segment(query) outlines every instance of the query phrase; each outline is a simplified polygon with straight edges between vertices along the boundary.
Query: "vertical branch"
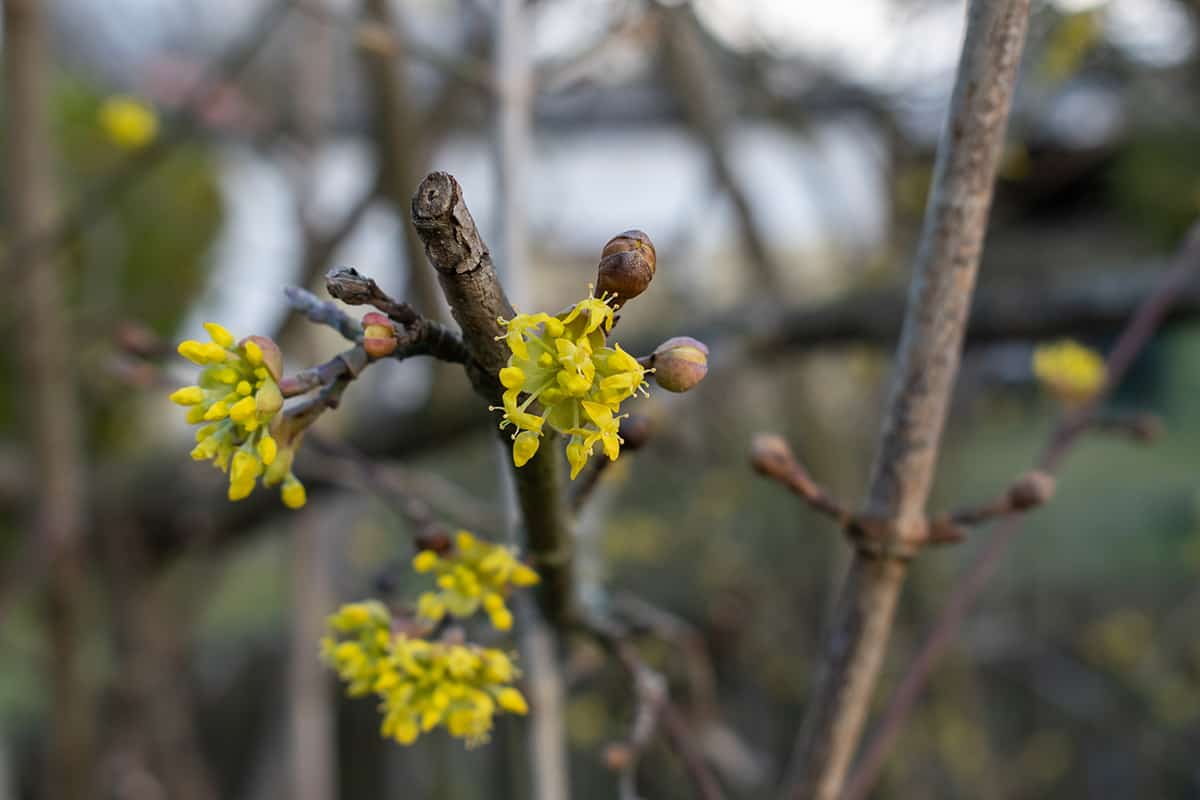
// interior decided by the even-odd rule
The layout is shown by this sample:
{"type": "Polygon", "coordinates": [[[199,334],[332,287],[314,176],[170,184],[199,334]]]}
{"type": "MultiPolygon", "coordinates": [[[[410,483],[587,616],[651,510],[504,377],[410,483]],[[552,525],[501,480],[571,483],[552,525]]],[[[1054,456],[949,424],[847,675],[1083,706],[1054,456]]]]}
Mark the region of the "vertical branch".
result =
{"type": "MultiPolygon", "coordinates": [[[[49,583],[50,679],[53,703],[47,796],[69,800],[81,799],[91,794],[92,705],[79,657],[84,576],[81,550],[84,531],[80,410],[63,289],[52,252],[42,249],[28,252],[16,281],[21,295],[17,300],[24,313],[20,346],[23,351],[23,381],[29,388],[29,429],[35,464],[37,492],[33,530],[48,563],[49,583]]],[[[37,0],[8,0],[4,5],[4,58],[8,239],[20,242],[40,241],[54,225],[55,201],[46,100],[48,96],[46,36],[43,4],[37,0]]]]}
{"type": "Polygon", "coordinates": [[[499,269],[510,296],[521,302],[526,301],[524,279],[528,261],[528,248],[525,191],[531,134],[531,69],[525,37],[526,24],[523,18],[524,0],[500,0],[496,14],[495,53],[497,97],[497,208],[499,212],[499,269]]]}
{"type": "Polygon", "coordinates": [[[875,552],[857,552],[843,587],[827,647],[826,658],[798,743],[792,774],[794,798],[830,798],[839,797],[849,764],[856,748],[890,634],[894,612],[910,559],[926,525],[924,512],[959,357],[986,228],[996,165],[1001,149],[1028,19],[1029,0],[973,0],[969,6],[965,39],[947,120],[939,144],[932,187],[927,207],[880,445],[859,525],[870,529],[882,544],[875,552]]]}
{"type": "MultiPolygon", "coordinates": [[[[289,796],[298,800],[332,800],[336,795],[336,762],[330,687],[314,649],[322,633],[324,616],[332,607],[328,558],[327,517],[312,509],[295,525],[289,552],[292,595],[286,689],[288,701],[285,721],[288,748],[285,757],[278,760],[279,769],[287,771],[282,780],[291,786],[289,796]]],[[[320,267],[338,241],[312,232],[315,222],[308,214],[316,196],[319,151],[325,143],[327,127],[333,113],[334,85],[334,54],[331,28],[320,19],[311,16],[296,20],[297,52],[292,67],[296,88],[296,124],[304,146],[304,158],[297,181],[297,212],[305,237],[306,284],[313,276],[306,270],[320,267]]],[[[372,188],[356,212],[352,211],[340,232],[348,236],[375,192],[372,188]]],[[[323,9],[327,0],[313,0],[316,9],[323,9]]]]}
{"type": "MultiPolygon", "coordinates": [[[[526,210],[526,194],[532,122],[531,89],[532,78],[524,15],[525,0],[499,0],[496,13],[495,46],[496,87],[497,197],[499,248],[499,270],[510,297],[525,303],[529,262],[526,210]]],[[[539,800],[558,800],[570,797],[565,722],[565,684],[559,662],[559,641],[540,614],[524,614],[521,642],[523,661],[533,696],[528,732],[532,795],[539,800]]],[[[543,610],[564,610],[570,608],[573,591],[570,548],[574,540],[559,535],[571,525],[565,508],[562,464],[554,436],[545,443],[546,452],[514,473],[517,501],[523,511],[530,551],[537,555],[544,582],[541,592],[543,610]],[[544,502],[547,495],[554,498],[553,502],[544,502]]],[[[502,446],[500,458],[508,462],[507,447],[502,446]]],[[[549,619],[562,622],[558,614],[549,619]]]]}
{"type": "MultiPolygon", "coordinates": [[[[406,46],[407,37],[401,21],[392,11],[387,0],[364,0],[364,17],[369,24],[377,26],[388,34],[377,44],[366,40],[359,44],[371,96],[377,157],[380,165],[382,194],[402,218],[407,215],[410,192],[426,172],[433,130],[422,133],[416,106],[411,95],[406,46]]],[[[437,319],[440,315],[436,287],[428,271],[423,268],[424,257],[421,241],[410,226],[403,225],[403,243],[409,271],[410,294],[419,310],[426,318],[437,319]]]]}
{"type": "Polygon", "coordinates": [[[288,796],[297,800],[333,800],[336,796],[336,749],[334,740],[333,697],[326,672],[316,656],[314,644],[324,632],[324,618],[333,606],[329,559],[331,552],[329,535],[331,519],[314,509],[305,515],[294,528],[291,551],[291,586],[292,590],[289,664],[288,703],[291,764],[290,768],[291,790],[288,796]]]}
{"type": "Polygon", "coordinates": [[[731,162],[729,153],[730,127],[735,120],[730,100],[731,94],[724,82],[718,65],[712,62],[690,4],[676,8],[665,8],[660,11],[663,51],[674,88],[689,124],[697,138],[708,153],[714,175],[732,203],[749,259],[749,266],[755,273],[757,294],[775,293],[781,288],[781,273],[770,252],[766,238],[751,207],[749,196],[731,162]]]}

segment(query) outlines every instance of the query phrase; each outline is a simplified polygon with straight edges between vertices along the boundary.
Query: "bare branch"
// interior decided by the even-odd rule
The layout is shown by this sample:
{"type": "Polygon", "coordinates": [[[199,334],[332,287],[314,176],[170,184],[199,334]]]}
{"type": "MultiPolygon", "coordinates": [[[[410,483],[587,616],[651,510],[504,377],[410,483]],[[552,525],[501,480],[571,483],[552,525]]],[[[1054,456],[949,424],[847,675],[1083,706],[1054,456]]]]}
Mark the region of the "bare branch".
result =
{"type": "Polygon", "coordinates": [[[813,509],[830,517],[841,526],[846,526],[851,518],[850,512],[813,480],[802,464],[796,459],[783,437],[771,434],[760,434],[754,438],[751,448],[751,463],[757,472],[780,483],[802,499],[813,509]]]}
{"type": "Polygon", "coordinates": [[[16,244],[9,250],[10,263],[19,263],[23,271],[15,292],[9,287],[21,326],[17,342],[22,362],[21,380],[29,388],[26,414],[36,493],[30,530],[49,572],[48,608],[49,698],[52,707],[46,777],[47,796],[76,800],[92,795],[94,703],[79,655],[85,629],[86,581],[83,541],[87,531],[84,513],[84,457],[78,384],[69,317],[64,314],[65,292],[54,252],[27,243],[45,241],[55,219],[56,189],[47,101],[50,89],[44,4],[41,0],[9,0],[3,6],[5,119],[4,163],[8,232],[16,244]]]}
{"type": "Polygon", "coordinates": [[[349,341],[356,343],[361,342],[363,335],[362,327],[358,322],[352,319],[333,302],[321,300],[310,292],[299,287],[289,286],[284,289],[285,297],[292,308],[304,315],[311,322],[328,326],[332,328],[349,341]]]}
{"type": "MultiPolygon", "coordinates": [[[[1021,529],[1022,516],[1012,516],[993,533],[986,546],[957,584],[944,605],[941,614],[894,694],[874,736],[847,791],[846,797],[863,800],[876,780],[892,744],[928,681],[934,667],[956,637],[969,610],[987,586],[1021,529]]],[[[1094,410],[1118,386],[1137,356],[1149,342],[1153,334],[1167,317],[1172,303],[1194,283],[1200,271],[1200,222],[1192,227],[1171,271],[1165,274],[1157,290],[1144,301],[1126,327],[1108,360],[1106,385],[1090,404],[1061,422],[1049,438],[1036,464],[1041,471],[1053,473],[1074,444],[1089,427],[1082,422],[1094,417],[1094,410]]]]}
{"type": "Polygon", "coordinates": [[[1030,0],[975,0],[969,4],[966,33],[952,100],[938,151],[931,194],[914,268],[910,296],[878,453],[861,519],[881,529],[883,548],[877,556],[857,551],[847,576],[827,646],[827,654],[798,742],[790,778],[790,797],[829,800],[838,797],[859,738],[890,634],[891,624],[915,538],[925,531],[925,509],[951,390],[956,374],[986,228],[996,167],[1002,145],[1028,18],[1030,0]]]}
{"type": "MultiPolygon", "coordinates": [[[[424,178],[412,201],[412,221],[423,241],[428,258],[438,272],[439,281],[471,357],[466,369],[477,392],[491,404],[501,405],[500,369],[506,365],[509,353],[499,320],[513,317],[514,312],[500,284],[489,252],[478,232],[456,180],[447,173],[435,172],[424,178]]],[[[563,466],[554,436],[549,433],[535,456],[523,468],[514,468],[514,477],[531,555],[543,578],[538,591],[539,606],[550,621],[562,625],[575,613],[571,572],[573,537],[570,518],[563,499],[563,466]]]]}

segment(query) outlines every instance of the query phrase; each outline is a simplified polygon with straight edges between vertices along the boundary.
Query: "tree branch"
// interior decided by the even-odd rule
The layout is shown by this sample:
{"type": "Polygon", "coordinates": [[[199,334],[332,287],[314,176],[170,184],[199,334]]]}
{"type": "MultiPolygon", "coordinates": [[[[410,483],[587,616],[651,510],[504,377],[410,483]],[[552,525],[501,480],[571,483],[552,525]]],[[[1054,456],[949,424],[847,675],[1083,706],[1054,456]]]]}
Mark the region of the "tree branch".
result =
{"type": "MultiPolygon", "coordinates": [[[[847,798],[863,799],[877,778],[892,744],[929,678],[935,665],[956,637],[969,610],[988,584],[1021,528],[1022,516],[1011,516],[992,535],[985,548],[955,586],[930,634],[914,659],[893,697],[847,791],[847,798]]],[[[1095,417],[1095,408],[1107,398],[1124,377],[1136,357],[1150,341],[1152,335],[1168,316],[1172,302],[1194,284],[1200,269],[1200,226],[1199,222],[1191,230],[1171,271],[1165,274],[1157,290],[1143,302],[1126,327],[1108,360],[1106,385],[1087,407],[1064,419],[1051,434],[1037,462],[1038,469],[1052,474],[1081,435],[1092,428],[1085,422],[1095,417]]]]}
{"type": "Polygon", "coordinates": [[[83,540],[86,534],[81,413],[69,315],[65,313],[65,294],[54,253],[48,249],[23,247],[22,243],[43,241],[55,218],[56,191],[47,104],[50,95],[44,3],[39,0],[9,0],[3,7],[6,136],[4,146],[8,233],[14,242],[9,263],[21,263],[22,271],[12,296],[21,325],[18,345],[22,358],[21,380],[29,387],[27,414],[36,488],[31,534],[48,566],[49,694],[52,708],[46,778],[47,795],[66,800],[82,800],[92,793],[94,706],[79,654],[84,636],[86,578],[83,540]]]}
{"type": "Polygon", "coordinates": [[[831,799],[840,795],[849,763],[856,748],[890,634],[894,613],[916,536],[924,531],[926,503],[966,327],[966,323],[985,233],[994,180],[1028,20],[1029,0],[974,0],[969,5],[965,38],[949,112],[938,150],[932,189],[915,263],[908,306],[878,452],[861,518],[876,525],[884,535],[879,555],[857,551],[843,587],[822,670],[798,742],[792,769],[790,797],[831,799]]]}
{"type": "MultiPolygon", "coordinates": [[[[427,257],[438,272],[438,279],[471,357],[466,367],[475,390],[492,405],[500,405],[502,390],[497,374],[507,363],[509,352],[499,320],[513,317],[514,312],[500,284],[488,250],[463,199],[460,185],[449,173],[434,172],[424,179],[412,200],[412,221],[424,244],[427,257]]],[[[574,613],[571,560],[573,537],[570,518],[563,499],[563,463],[553,438],[549,433],[535,456],[522,469],[512,468],[531,556],[542,577],[537,597],[543,614],[557,626],[566,623],[574,613]]]]}

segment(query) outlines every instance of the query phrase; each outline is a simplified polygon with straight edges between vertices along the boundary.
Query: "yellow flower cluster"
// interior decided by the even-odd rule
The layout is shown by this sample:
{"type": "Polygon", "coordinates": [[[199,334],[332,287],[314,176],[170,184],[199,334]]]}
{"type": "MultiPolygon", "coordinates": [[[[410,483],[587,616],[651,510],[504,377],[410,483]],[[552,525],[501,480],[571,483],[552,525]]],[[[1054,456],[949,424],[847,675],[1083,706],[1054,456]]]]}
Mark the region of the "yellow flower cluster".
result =
{"type": "Polygon", "coordinates": [[[513,461],[520,468],[537,452],[545,426],[570,436],[566,449],[572,480],[579,474],[598,442],[609,459],[616,460],[623,441],[619,435],[619,404],[641,389],[645,393],[645,369],[618,345],[606,346],[606,338],[614,322],[612,299],[604,295],[598,298],[591,295],[560,314],[518,314],[510,320],[501,320],[511,355],[498,377],[504,388],[501,427],[514,426],[513,461]]]}
{"type": "Polygon", "coordinates": [[[110,140],[119,147],[128,150],[137,150],[146,146],[156,138],[158,131],[158,119],[153,110],[134,98],[126,96],[113,96],[104,101],[99,110],[99,118],[101,126],[110,140]]]}
{"type": "Polygon", "coordinates": [[[349,685],[350,696],[376,695],[381,700],[382,734],[404,745],[413,743],[420,734],[441,726],[471,747],[488,741],[495,714],[504,711],[524,715],[528,709],[524,696],[512,684],[520,675],[510,656],[501,650],[444,642],[434,642],[392,633],[388,612],[378,601],[345,605],[328,620],[335,634],[322,640],[322,656],[349,685]]]}
{"type": "Polygon", "coordinates": [[[196,432],[197,445],[190,453],[196,461],[212,461],[216,467],[229,474],[228,499],[235,501],[248,497],[260,477],[265,486],[282,485],[281,494],[284,504],[291,508],[299,508],[306,503],[305,488],[291,471],[297,441],[281,448],[270,432],[270,424],[283,406],[283,399],[278,383],[282,366],[278,348],[266,337],[250,337],[237,344],[227,329],[215,323],[205,323],[212,342],[189,340],[179,344],[178,352],[202,368],[197,385],[181,387],[169,396],[172,401],[188,408],[187,423],[203,425],[196,432]]]}
{"type": "Polygon", "coordinates": [[[1103,359],[1094,351],[1072,340],[1063,340],[1056,343],[1038,346],[1034,351],[1033,370],[1038,380],[1067,406],[1078,406],[1084,404],[1098,393],[1106,381],[1106,369],[1103,359]]]}
{"type": "Polygon", "coordinates": [[[433,623],[439,622],[447,613],[455,617],[469,617],[482,607],[495,627],[503,632],[512,628],[513,617],[504,600],[510,587],[525,587],[537,584],[540,579],[535,571],[518,560],[510,548],[479,540],[466,531],[458,531],[454,548],[440,556],[432,550],[423,550],[413,558],[413,568],[420,573],[434,573],[437,577],[438,591],[422,593],[418,602],[418,615],[433,623]]]}

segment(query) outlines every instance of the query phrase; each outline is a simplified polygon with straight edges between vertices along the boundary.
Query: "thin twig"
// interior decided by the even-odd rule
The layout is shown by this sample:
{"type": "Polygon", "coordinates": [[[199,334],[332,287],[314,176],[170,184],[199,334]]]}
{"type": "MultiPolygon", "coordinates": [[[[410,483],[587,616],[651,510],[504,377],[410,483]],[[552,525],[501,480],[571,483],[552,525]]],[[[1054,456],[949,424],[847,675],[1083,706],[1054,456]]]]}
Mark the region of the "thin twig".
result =
{"type": "Polygon", "coordinates": [[[708,768],[700,748],[695,744],[687,721],[666,695],[662,677],[646,665],[637,650],[629,640],[627,629],[612,619],[593,618],[577,622],[577,629],[600,644],[620,661],[633,678],[639,707],[634,717],[642,717],[635,726],[639,747],[626,755],[630,756],[629,764],[619,764],[626,769],[622,792],[626,791],[638,758],[654,729],[654,723],[660,723],[669,744],[683,762],[694,785],[696,796],[708,800],[721,800],[723,793],[719,783],[708,768]]]}
{"type": "Polygon", "coordinates": [[[47,695],[51,708],[44,788],[46,795],[69,800],[81,800],[91,794],[95,740],[94,699],[80,650],[87,634],[87,579],[84,543],[88,531],[85,498],[83,431],[72,325],[61,316],[67,294],[56,254],[45,249],[23,247],[20,243],[40,241],[53,222],[58,195],[48,105],[51,84],[45,2],[41,0],[8,0],[3,7],[3,70],[6,124],[4,153],[6,224],[20,254],[8,263],[20,263],[23,273],[5,289],[13,297],[22,334],[16,338],[21,381],[28,389],[26,417],[35,493],[29,529],[48,571],[45,632],[47,636],[47,695]]]}
{"type": "Polygon", "coordinates": [[[328,326],[332,328],[349,341],[360,344],[364,335],[361,325],[351,318],[334,303],[330,301],[323,301],[310,292],[299,287],[289,286],[283,290],[289,304],[298,312],[302,314],[311,322],[328,326]]]}
{"type": "MultiPolygon", "coordinates": [[[[935,666],[957,635],[967,614],[994,575],[1021,528],[1022,517],[1010,517],[993,533],[986,546],[957,584],[945,604],[941,614],[895,692],[847,790],[846,797],[856,800],[864,799],[877,779],[890,748],[930,677],[935,666]]],[[[1159,288],[1143,302],[1124,330],[1107,361],[1107,378],[1105,386],[1089,404],[1061,422],[1052,434],[1037,461],[1038,468],[1048,473],[1054,473],[1070,449],[1089,427],[1082,422],[1095,417],[1095,410],[1119,384],[1166,316],[1174,299],[1200,274],[1200,226],[1198,222],[1190,231],[1172,269],[1165,274],[1159,288]]]]}
{"type": "Polygon", "coordinates": [[[846,526],[851,518],[851,513],[822,487],[813,480],[806,469],[796,458],[784,438],[771,434],[759,434],[754,438],[751,448],[751,463],[757,472],[780,483],[803,500],[813,509],[830,517],[842,527],[846,526]]]}
{"type": "Polygon", "coordinates": [[[931,192],[913,274],[907,311],[878,452],[860,522],[877,527],[882,548],[877,552],[856,551],[828,639],[825,660],[798,740],[788,783],[789,797],[828,800],[839,797],[850,761],[856,749],[890,635],[891,626],[914,540],[924,534],[926,505],[957,367],[986,228],[994,181],[1028,21],[1029,0],[975,0],[969,5],[964,43],[947,120],[938,149],[931,192]]]}

